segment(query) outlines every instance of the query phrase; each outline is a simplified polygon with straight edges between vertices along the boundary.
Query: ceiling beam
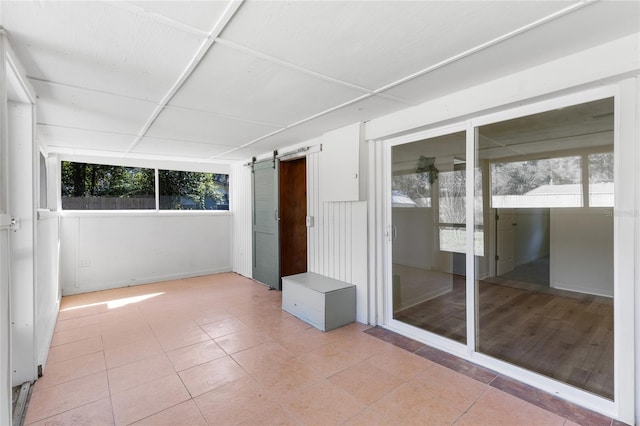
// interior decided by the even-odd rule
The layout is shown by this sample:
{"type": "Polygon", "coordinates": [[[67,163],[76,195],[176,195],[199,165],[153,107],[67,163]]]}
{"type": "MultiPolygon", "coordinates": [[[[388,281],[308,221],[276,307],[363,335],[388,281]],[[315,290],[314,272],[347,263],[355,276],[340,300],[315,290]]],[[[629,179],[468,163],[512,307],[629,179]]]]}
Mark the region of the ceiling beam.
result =
{"type": "MultiPolygon", "coordinates": [[[[283,67],[303,73],[315,78],[330,82],[347,88],[371,95],[376,94],[374,90],[335,78],[303,67],[288,61],[277,58],[224,38],[219,38],[215,41],[221,45],[226,46],[249,55],[283,67]]],[[[416,105],[405,99],[390,95],[384,94],[377,94],[380,96],[410,106],[416,105]]]]}
{"type": "Polygon", "coordinates": [[[181,75],[161,101],[157,106],[133,142],[128,148],[126,152],[130,153],[144,136],[163,110],[192,74],[208,51],[215,42],[217,38],[230,21],[242,4],[243,0],[234,0],[229,3],[222,16],[217,22],[213,29],[209,32],[207,37],[200,46],[191,60],[181,75]]]}
{"type": "Polygon", "coordinates": [[[581,0],[560,10],[516,29],[486,42],[478,45],[417,72],[373,91],[377,94],[395,87],[428,73],[432,72],[445,66],[498,44],[509,39],[538,27],[577,10],[589,4],[594,3],[599,0],[581,0]]]}
{"type": "Polygon", "coordinates": [[[210,158],[212,160],[250,146],[263,140],[316,118],[320,117],[370,97],[383,95],[383,92],[441,68],[507,40],[538,27],[577,10],[590,4],[597,2],[599,0],[580,0],[560,10],[516,29],[500,36],[455,55],[417,72],[377,89],[369,91],[364,95],[323,111],[253,140],[239,147],[219,154],[210,158]]]}

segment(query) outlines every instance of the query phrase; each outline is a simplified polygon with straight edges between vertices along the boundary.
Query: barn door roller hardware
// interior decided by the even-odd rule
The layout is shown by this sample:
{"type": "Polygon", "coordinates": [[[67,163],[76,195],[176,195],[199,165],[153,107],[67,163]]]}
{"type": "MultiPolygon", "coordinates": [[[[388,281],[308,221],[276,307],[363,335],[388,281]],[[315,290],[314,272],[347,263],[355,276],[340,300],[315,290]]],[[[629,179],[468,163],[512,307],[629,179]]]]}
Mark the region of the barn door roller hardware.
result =
{"type": "Polygon", "coordinates": [[[273,152],[272,164],[273,162],[272,166],[275,170],[276,167],[276,162],[278,154],[278,152],[279,151],[275,150],[273,152]]]}

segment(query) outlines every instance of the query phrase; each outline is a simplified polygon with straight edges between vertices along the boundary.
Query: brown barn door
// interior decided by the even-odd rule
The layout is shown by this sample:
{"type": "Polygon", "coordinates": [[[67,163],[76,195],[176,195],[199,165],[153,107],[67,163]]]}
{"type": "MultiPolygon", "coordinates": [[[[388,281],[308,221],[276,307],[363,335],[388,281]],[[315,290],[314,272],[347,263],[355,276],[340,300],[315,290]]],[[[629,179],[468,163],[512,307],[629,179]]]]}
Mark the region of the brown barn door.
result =
{"type": "Polygon", "coordinates": [[[279,190],[280,240],[280,246],[281,276],[285,276],[307,272],[307,238],[306,217],[307,213],[306,180],[306,158],[298,159],[280,162],[279,190]]]}

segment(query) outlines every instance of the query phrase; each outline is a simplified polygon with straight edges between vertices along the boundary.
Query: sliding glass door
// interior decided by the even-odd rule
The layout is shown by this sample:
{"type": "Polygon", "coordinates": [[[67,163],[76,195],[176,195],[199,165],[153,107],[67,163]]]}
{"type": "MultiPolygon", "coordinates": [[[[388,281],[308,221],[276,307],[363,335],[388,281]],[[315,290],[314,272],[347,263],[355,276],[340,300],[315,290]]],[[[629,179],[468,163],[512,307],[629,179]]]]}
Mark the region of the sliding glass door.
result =
{"type": "MultiPolygon", "coordinates": [[[[390,251],[385,319],[389,326],[494,369],[528,379],[547,389],[557,388],[559,394],[615,407],[623,387],[630,390],[633,383],[620,375],[619,359],[632,360],[619,352],[625,339],[634,334],[621,318],[631,319],[633,294],[618,278],[632,269],[632,260],[615,257],[621,246],[619,226],[625,217],[617,214],[621,158],[616,133],[616,98],[604,89],[588,96],[570,98],[469,120],[451,127],[401,137],[387,142],[390,251]]],[[[633,250],[632,239],[623,239],[628,250],[633,250]]]]}
{"type": "Polygon", "coordinates": [[[466,179],[465,132],[457,132],[395,146],[391,148],[392,164],[392,223],[393,245],[392,252],[393,318],[405,323],[461,343],[466,343],[466,299],[465,276],[466,227],[465,186],[466,179]]]}
{"type": "Polygon", "coordinates": [[[477,130],[476,151],[477,169],[489,172],[481,175],[476,171],[476,179],[482,179],[487,192],[481,194],[484,221],[493,223],[494,231],[485,233],[486,250],[495,254],[495,258],[483,257],[482,273],[476,274],[477,351],[609,399],[614,397],[614,237],[614,101],[609,98],[481,126],[477,130]]]}

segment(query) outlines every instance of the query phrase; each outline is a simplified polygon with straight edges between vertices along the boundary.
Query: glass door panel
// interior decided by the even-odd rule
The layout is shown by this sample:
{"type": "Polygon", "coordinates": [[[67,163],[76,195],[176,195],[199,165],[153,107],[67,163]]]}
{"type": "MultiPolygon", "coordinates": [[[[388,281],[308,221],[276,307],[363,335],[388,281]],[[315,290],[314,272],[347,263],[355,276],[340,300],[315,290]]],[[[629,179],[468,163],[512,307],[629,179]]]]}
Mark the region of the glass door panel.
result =
{"type": "Polygon", "coordinates": [[[483,181],[476,188],[475,218],[482,217],[485,224],[483,250],[490,254],[476,263],[476,350],[482,353],[613,400],[614,384],[613,264],[614,186],[613,154],[614,104],[612,99],[605,99],[478,127],[476,144],[476,180],[483,181]]]}
{"type": "Polygon", "coordinates": [[[460,132],[392,147],[392,219],[393,233],[392,254],[393,318],[400,321],[462,343],[466,343],[466,318],[465,263],[466,236],[465,165],[465,132],[460,132]]]}

